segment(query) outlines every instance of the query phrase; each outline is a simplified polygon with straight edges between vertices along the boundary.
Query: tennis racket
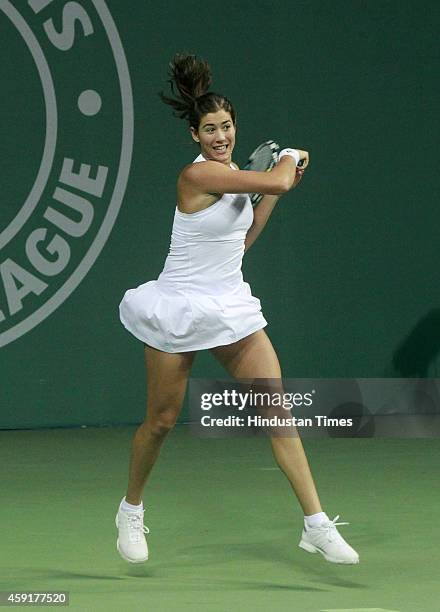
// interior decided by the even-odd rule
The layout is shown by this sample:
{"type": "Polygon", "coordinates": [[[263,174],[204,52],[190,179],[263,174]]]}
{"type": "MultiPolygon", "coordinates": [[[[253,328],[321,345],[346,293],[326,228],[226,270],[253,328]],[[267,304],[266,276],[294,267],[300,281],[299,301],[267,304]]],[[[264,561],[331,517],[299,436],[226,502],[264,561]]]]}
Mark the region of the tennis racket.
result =
{"type": "MultiPolygon", "coordinates": [[[[244,170],[248,170],[264,172],[268,172],[276,165],[278,158],[278,154],[280,150],[280,146],[273,140],[268,140],[257,147],[250,156],[246,164],[243,168],[244,170]]],[[[264,194],[254,193],[249,194],[253,208],[262,200],[264,194]]],[[[299,168],[302,164],[302,160],[298,164],[299,168]]]]}
{"type": "MultiPolygon", "coordinates": [[[[252,153],[243,169],[245,170],[260,171],[260,172],[269,171],[274,167],[277,161],[280,148],[278,144],[272,140],[269,140],[259,145],[252,153]]],[[[251,202],[254,207],[260,202],[264,194],[253,193],[249,194],[251,202]]]]}

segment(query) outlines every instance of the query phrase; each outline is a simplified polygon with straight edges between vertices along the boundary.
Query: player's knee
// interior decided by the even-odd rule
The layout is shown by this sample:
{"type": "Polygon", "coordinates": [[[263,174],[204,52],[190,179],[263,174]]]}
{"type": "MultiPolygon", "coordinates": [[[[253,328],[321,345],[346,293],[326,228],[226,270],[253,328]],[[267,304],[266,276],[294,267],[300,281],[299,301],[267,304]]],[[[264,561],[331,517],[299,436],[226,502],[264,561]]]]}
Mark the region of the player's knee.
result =
{"type": "Polygon", "coordinates": [[[146,424],[150,432],[154,436],[163,437],[167,435],[173,428],[176,422],[177,418],[177,414],[174,412],[168,412],[155,417],[156,418],[147,419],[146,424]]]}

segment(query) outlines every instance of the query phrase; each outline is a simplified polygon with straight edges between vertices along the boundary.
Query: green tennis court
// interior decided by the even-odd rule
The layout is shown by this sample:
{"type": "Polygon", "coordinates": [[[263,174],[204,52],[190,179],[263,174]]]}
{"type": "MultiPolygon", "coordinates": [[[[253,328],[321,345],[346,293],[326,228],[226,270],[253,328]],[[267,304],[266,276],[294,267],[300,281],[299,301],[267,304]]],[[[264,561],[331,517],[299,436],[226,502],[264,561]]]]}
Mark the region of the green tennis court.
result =
{"type": "Polygon", "coordinates": [[[70,608],[82,610],[144,610],[171,612],[186,610],[222,612],[355,610],[413,612],[434,612],[440,609],[440,589],[438,581],[440,529],[438,519],[439,494],[433,478],[440,472],[438,439],[312,439],[304,442],[325,509],[332,518],[337,514],[351,524],[340,530],[359,551],[361,560],[359,566],[343,566],[327,563],[320,555],[311,555],[297,548],[303,516],[286,480],[274,463],[267,439],[195,439],[184,424],[173,430],[163,449],[144,496],[145,522],[149,529],[150,560],[140,566],[125,564],[116,551],[115,513],[126,484],[127,455],[134,429],[129,427],[11,431],[0,432],[2,455],[2,543],[0,591],[70,591],[70,608]]]}

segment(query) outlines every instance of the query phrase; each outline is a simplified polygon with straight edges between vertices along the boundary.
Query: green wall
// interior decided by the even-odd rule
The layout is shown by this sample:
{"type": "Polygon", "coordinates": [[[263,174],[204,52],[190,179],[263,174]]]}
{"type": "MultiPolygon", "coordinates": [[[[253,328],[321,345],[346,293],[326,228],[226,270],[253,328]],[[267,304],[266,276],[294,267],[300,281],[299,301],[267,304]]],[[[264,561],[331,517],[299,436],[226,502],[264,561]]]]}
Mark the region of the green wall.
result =
{"type": "MultiPolygon", "coordinates": [[[[440,318],[438,172],[438,112],[433,111],[438,92],[437,38],[439,9],[435,2],[357,1],[194,2],[185,0],[175,3],[107,1],[107,5],[121,37],[133,86],[134,140],[130,174],[119,214],[103,249],[79,285],[50,316],[22,336],[0,348],[1,386],[0,428],[140,422],[145,410],[145,378],[142,345],[125,331],[118,319],[118,305],[125,290],[158,276],[167,253],[175,202],[175,181],[180,168],[197,156],[185,123],[174,118],[156,94],[165,85],[168,62],[176,51],[189,50],[209,59],[214,75],[213,89],[227,94],[238,111],[238,128],[235,160],[241,165],[255,145],[269,138],[310,151],[311,164],[300,186],[282,198],[263,235],[245,256],[244,275],[262,304],[269,325],[267,331],[277,350],[285,377],[439,377],[440,318]]],[[[78,50],[60,51],[39,37],[54,69],[60,118],[59,139],[84,163],[115,166],[116,147],[122,136],[117,81],[91,1],[79,2],[92,18],[96,35],[82,37],[77,23],[78,50]],[[75,83],[80,81],[104,93],[100,129],[82,126],[68,116],[75,83]]],[[[0,107],[7,120],[2,123],[0,150],[3,162],[0,230],[14,217],[38,168],[44,136],[44,104],[36,71],[20,37],[0,9],[2,97],[0,107]]],[[[14,2],[32,28],[52,15],[55,27],[61,30],[60,1],[34,14],[26,3],[14,2]]],[[[192,376],[207,377],[224,375],[209,353],[199,353],[192,376]]],[[[0,262],[19,254],[19,243],[0,250],[0,262]]],[[[97,231],[103,212],[95,200],[96,214],[90,232],[97,231]]],[[[0,286],[0,308],[7,315],[6,298],[0,286]]],[[[31,309],[34,295],[28,295],[22,302],[31,309]]],[[[0,326],[12,325],[14,316],[7,316],[0,326]]],[[[106,189],[112,190],[114,178],[110,171],[106,189]]]]}

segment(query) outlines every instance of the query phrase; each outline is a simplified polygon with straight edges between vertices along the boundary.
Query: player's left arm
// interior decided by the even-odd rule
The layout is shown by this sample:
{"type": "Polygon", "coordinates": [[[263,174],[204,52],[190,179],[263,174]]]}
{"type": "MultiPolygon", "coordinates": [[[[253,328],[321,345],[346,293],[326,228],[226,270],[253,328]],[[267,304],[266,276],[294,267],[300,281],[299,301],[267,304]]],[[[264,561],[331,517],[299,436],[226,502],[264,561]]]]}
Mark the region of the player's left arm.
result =
{"type": "Polygon", "coordinates": [[[254,208],[254,220],[246,235],[245,242],[245,253],[258,237],[264,228],[268,220],[278,201],[280,196],[274,195],[265,195],[261,200],[256,208],[254,208]]]}
{"type": "MultiPolygon", "coordinates": [[[[261,233],[265,226],[280,197],[277,195],[264,195],[260,202],[254,210],[254,220],[246,235],[245,244],[245,252],[247,251],[261,233]]],[[[298,169],[293,188],[297,186],[302,177],[304,170],[298,169]]]]}
{"type": "MultiPolygon", "coordinates": [[[[254,210],[254,220],[246,235],[245,244],[245,252],[247,251],[262,231],[266,224],[280,196],[274,195],[264,195],[258,205],[254,210]]],[[[232,161],[232,165],[239,171],[239,166],[232,161]]]]}

